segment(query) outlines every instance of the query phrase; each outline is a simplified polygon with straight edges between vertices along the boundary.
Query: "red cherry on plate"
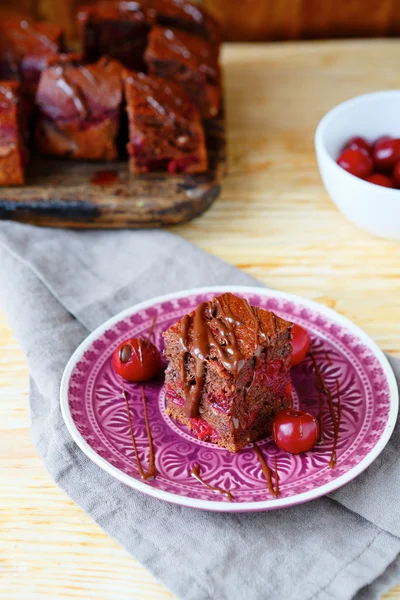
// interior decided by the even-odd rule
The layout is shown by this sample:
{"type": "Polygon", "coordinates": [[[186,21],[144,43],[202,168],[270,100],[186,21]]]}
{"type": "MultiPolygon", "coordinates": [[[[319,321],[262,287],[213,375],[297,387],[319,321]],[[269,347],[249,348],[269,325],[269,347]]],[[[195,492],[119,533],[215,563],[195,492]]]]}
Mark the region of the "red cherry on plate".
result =
{"type": "Polygon", "coordinates": [[[378,139],[374,146],[372,154],[373,161],[375,166],[378,171],[386,172],[390,172],[396,162],[400,160],[400,139],[396,139],[386,137],[378,139]]]}
{"type": "Polygon", "coordinates": [[[134,382],[142,382],[150,380],[158,376],[161,370],[161,359],[159,350],[149,341],[145,341],[140,338],[131,338],[121,343],[114,352],[112,358],[112,362],[115,372],[127,381],[134,382]]]}
{"type": "Polygon", "coordinates": [[[357,148],[365,150],[369,155],[372,151],[372,147],[365,138],[358,136],[354,136],[356,137],[351,138],[345,145],[343,149],[351,148],[353,149],[357,148]]]}
{"type": "MultiPolygon", "coordinates": [[[[378,185],[389,188],[393,188],[393,183],[391,179],[387,176],[383,174],[379,173],[373,173],[373,174],[366,178],[366,181],[378,185]]],[[[399,173],[400,175],[400,170],[399,173]]]]}
{"type": "Polygon", "coordinates": [[[393,183],[392,187],[399,188],[400,188],[400,161],[396,163],[393,169],[392,176],[393,183]]]}
{"type": "Polygon", "coordinates": [[[303,361],[309,349],[311,342],[309,335],[307,331],[297,324],[294,324],[292,328],[292,338],[291,342],[292,348],[292,353],[290,357],[290,365],[295,366],[303,361]]]}
{"type": "Polygon", "coordinates": [[[280,449],[293,454],[298,454],[309,451],[317,442],[319,437],[319,425],[317,419],[309,413],[303,411],[291,409],[287,409],[279,412],[273,419],[272,428],[272,436],[275,443],[280,449]]]}
{"type": "Polygon", "coordinates": [[[373,169],[373,161],[367,152],[360,148],[347,148],[342,152],[337,160],[337,162],[340,166],[351,174],[364,179],[372,173],[373,169]]]}

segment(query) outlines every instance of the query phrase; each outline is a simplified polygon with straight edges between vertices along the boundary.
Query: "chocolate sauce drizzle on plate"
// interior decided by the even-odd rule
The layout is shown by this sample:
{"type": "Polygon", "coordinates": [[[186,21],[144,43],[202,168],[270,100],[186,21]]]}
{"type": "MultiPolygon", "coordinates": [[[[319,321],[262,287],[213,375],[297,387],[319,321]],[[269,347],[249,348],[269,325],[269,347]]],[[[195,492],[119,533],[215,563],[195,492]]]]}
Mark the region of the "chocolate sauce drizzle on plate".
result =
{"type": "Polygon", "coordinates": [[[144,387],[142,387],[142,399],[144,414],[147,436],[149,444],[149,463],[147,473],[143,468],[137,447],[136,440],[133,428],[129,405],[128,396],[124,388],[122,391],[122,395],[125,400],[128,419],[130,432],[131,437],[140,477],[145,480],[149,480],[154,479],[157,475],[157,471],[155,465],[155,457],[153,441],[147,411],[147,400],[145,394],[144,387]]]}
{"type": "MultiPolygon", "coordinates": [[[[312,352],[310,352],[311,357],[315,371],[319,396],[319,414],[320,436],[321,441],[323,438],[323,422],[322,418],[323,402],[323,396],[327,398],[328,405],[333,425],[334,434],[332,451],[329,465],[332,469],[336,466],[337,456],[337,447],[341,422],[342,411],[340,385],[338,379],[336,379],[337,403],[336,413],[331,391],[326,385],[325,381],[315,358],[312,352]]],[[[326,351],[326,356],[329,363],[332,364],[329,354],[326,351]]]]}
{"type": "Polygon", "coordinates": [[[64,66],[57,66],[57,79],[56,84],[64,93],[67,97],[71,99],[81,119],[85,119],[88,114],[88,110],[86,100],[78,86],[71,82],[66,73],[66,70],[64,66]]]}
{"type": "Polygon", "coordinates": [[[207,488],[216,493],[226,496],[229,501],[234,501],[234,498],[230,491],[219,487],[212,486],[205,481],[201,476],[201,469],[200,465],[196,463],[190,471],[191,476],[195,478],[199,482],[207,488]]]}
{"type": "Polygon", "coordinates": [[[272,472],[270,468],[267,464],[258,445],[254,442],[254,449],[259,460],[261,465],[262,471],[266,480],[268,489],[272,496],[275,498],[279,497],[280,493],[279,484],[279,477],[277,463],[277,459],[274,455],[274,473],[275,485],[273,484],[272,477],[272,472]]]}
{"type": "MultiPolygon", "coordinates": [[[[190,316],[186,314],[181,323],[180,342],[182,350],[181,355],[181,375],[184,385],[186,414],[191,418],[196,417],[198,413],[199,405],[205,377],[207,357],[211,349],[215,351],[219,359],[227,371],[237,376],[244,365],[246,360],[239,349],[234,329],[244,324],[233,314],[225,298],[221,297],[214,299],[218,306],[219,317],[213,309],[208,320],[205,316],[206,307],[212,308],[210,302],[204,302],[199,305],[194,313],[191,340],[189,340],[190,316]],[[195,377],[189,381],[186,366],[186,359],[190,353],[195,361],[195,377]],[[218,340],[214,334],[212,329],[217,330],[218,340]]],[[[242,299],[243,304],[254,323],[256,340],[256,355],[258,347],[259,334],[266,335],[261,330],[257,315],[246,299],[242,299]]]]}

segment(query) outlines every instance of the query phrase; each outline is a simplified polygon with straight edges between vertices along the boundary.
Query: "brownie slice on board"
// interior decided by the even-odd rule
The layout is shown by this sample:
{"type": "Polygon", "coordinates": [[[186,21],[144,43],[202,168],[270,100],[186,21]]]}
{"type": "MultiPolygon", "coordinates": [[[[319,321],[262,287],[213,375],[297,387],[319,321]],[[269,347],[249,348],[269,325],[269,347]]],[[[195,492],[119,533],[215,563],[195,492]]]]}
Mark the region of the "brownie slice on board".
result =
{"type": "Polygon", "coordinates": [[[130,169],[132,173],[146,173],[154,171],[165,171],[171,173],[199,173],[207,170],[207,154],[203,127],[198,109],[193,104],[183,88],[176,84],[140,73],[127,73],[125,80],[125,89],[129,122],[129,141],[127,148],[130,159],[130,169]]]}
{"type": "Polygon", "coordinates": [[[105,57],[95,64],[77,66],[71,63],[59,63],[45,70],[42,75],[36,97],[39,113],[36,128],[36,141],[38,149],[44,154],[68,158],[96,160],[112,160],[118,157],[117,138],[120,126],[121,110],[123,99],[122,65],[105,57]]]}
{"type": "Polygon", "coordinates": [[[185,88],[192,100],[198,107],[204,120],[217,116],[220,109],[221,99],[220,68],[218,62],[218,47],[197,36],[178,29],[156,27],[151,30],[149,37],[149,43],[145,53],[145,60],[149,74],[155,75],[180,84],[185,88]]]}
{"type": "Polygon", "coordinates": [[[21,98],[19,92],[19,83],[12,81],[0,81],[0,185],[17,185],[24,184],[24,168],[28,159],[28,152],[25,144],[26,130],[26,124],[21,104],[21,98]]]}

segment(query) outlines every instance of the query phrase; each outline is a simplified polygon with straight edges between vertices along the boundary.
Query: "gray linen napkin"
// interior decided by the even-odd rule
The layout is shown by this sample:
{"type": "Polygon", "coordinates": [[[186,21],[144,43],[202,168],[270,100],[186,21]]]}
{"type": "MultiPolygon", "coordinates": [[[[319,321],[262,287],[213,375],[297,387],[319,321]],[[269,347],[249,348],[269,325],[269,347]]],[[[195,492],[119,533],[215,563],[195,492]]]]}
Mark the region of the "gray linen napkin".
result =
{"type": "MultiPolygon", "coordinates": [[[[98,524],[129,551],[161,581],[181,598],[187,600],[336,600],[376,598],[400,578],[400,430],[398,426],[382,456],[357,480],[331,496],[297,507],[268,513],[229,515],[209,513],[172,505],[143,495],[118,482],[87,459],[71,439],[62,420],[58,399],[60,379],[65,365],[72,352],[86,335],[108,317],[133,304],[160,294],[197,286],[227,284],[260,284],[245,274],[166,232],[82,232],[36,228],[3,221],[0,225],[0,303],[27,357],[30,373],[30,395],[33,439],[52,477],[98,524]]],[[[392,360],[393,367],[400,378],[400,361],[392,360]]]]}

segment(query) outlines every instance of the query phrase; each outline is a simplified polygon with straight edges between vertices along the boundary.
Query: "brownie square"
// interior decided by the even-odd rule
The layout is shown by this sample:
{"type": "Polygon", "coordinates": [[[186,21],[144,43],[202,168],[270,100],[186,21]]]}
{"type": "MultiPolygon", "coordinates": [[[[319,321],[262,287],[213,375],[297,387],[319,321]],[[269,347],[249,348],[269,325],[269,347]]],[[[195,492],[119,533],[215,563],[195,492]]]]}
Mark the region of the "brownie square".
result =
{"type": "Polygon", "coordinates": [[[95,64],[75,66],[69,63],[56,65],[45,70],[41,77],[36,97],[36,101],[39,111],[36,129],[36,143],[39,150],[45,154],[77,159],[102,160],[111,160],[117,158],[117,137],[119,129],[123,97],[122,66],[117,62],[104,57],[95,64]]]}
{"type": "Polygon", "coordinates": [[[130,159],[130,169],[132,173],[145,173],[155,171],[167,171],[172,174],[180,172],[191,173],[204,172],[207,168],[207,156],[203,126],[199,112],[183,89],[178,85],[159,78],[146,75],[142,73],[130,73],[125,80],[125,89],[129,122],[129,141],[127,148],[130,159]]]}
{"type": "Polygon", "coordinates": [[[147,44],[150,27],[154,20],[154,11],[144,2],[114,1],[103,1],[95,4],[82,7],[77,14],[84,59],[89,62],[93,62],[106,55],[119,61],[130,70],[140,71],[144,70],[143,56],[147,44]]]}
{"type": "Polygon", "coordinates": [[[218,48],[205,40],[199,37],[181,30],[156,26],[151,31],[149,37],[149,43],[145,53],[145,59],[149,73],[178,83],[186,89],[192,100],[198,107],[203,118],[207,119],[217,116],[220,108],[221,93],[220,78],[220,68],[218,62],[218,48]]]}
{"type": "Polygon", "coordinates": [[[218,47],[221,36],[220,27],[216,20],[205,10],[200,5],[196,5],[186,0],[153,0],[152,5],[156,14],[156,23],[164,27],[170,27],[184,30],[188,32],[202,37],[218,47]]]}
{"type": "Polygon", "coordinates": [[[64,50],[63,31],[59,26],[44,22],[33,22],[23,19],[3,19],[0,24],[0,33],[1,37],[0,48],[0,77],[4,79],[13,79],[20,80],[26,88],[30,86],[36,86],[39,80],[41,72],[46,68],[48,59],[55,56],[64,50]]]}
{"type": "Polygon", "coordinates": [[[24,140],[25,130],[24,118],[21,107],[18,82],[0,81],[0,185],[20,185],[24,183],[24,168],[27,162],[28,155],[24,140]]]}
{"type": "Polygon", "coordinates": [[[228,292],[201,305],[164,332],[165,354],[169,362],[165,378],[167,406],[166,410],[169,415],[190,428],[193,434],[200,439],[215,443],[233,452],[260,438],[271,433],[271,420],[277,412],[291,406],[290,378],[291,330],[292,324],[268,311],[250,305],[246,300],[228,292]]]}

